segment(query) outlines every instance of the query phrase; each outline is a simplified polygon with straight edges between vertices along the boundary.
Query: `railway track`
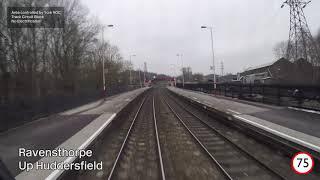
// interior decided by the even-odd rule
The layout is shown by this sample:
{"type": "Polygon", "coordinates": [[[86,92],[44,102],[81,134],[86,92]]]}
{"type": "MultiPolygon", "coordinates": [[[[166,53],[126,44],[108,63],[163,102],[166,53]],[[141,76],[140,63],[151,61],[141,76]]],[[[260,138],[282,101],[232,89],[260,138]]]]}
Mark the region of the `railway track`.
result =
{"type": "MultiPolygon", "coordinates": [[[[107,132],[95,148],[95,156],[88,161],[103,161],[104,167],[102,171],[90,171],[78,173],[73,179],[146,179],[150,180],[157,179],[169,180],[174,179],[188,180],[199,179],[247,179],[257,179],[261,180],[278,179],[301,179],[301,176],[296,175],[290,168],[290,159],[273,149],[267,147],[263,144],[256,141],[252,138],[226,125],[224,125],[208,115],[200,108],[195,107],[186,101],[166,92],[165,89],[152,89],[142,98],[138,101],[139,105],[134,104],[114,122],[116,126],[109,128],[107,132]]],[[[314,176],[310,175],[302,177],[304,179],[318,179],[314,176]]]]}
{"type": "Polygon", "coordinates": [[[174,115],[167,106],[162,100],[159,96],[159,91],[155,96],[155,102],[156,106],[155,109],[156,113],[154,113],[156,117],[158,126],[159,138],[159,143],[161,147],[162,151],[162,155],[165,175],[166,179],[175,180],[190,180],[199,179],[204,180],[225,179],[221,172],[211,160],[206,152],[195,142],[194,142],[193,138],[180,122],[174,115]]]}
{"type": "MultiPolygon", "coordinates": [[[[216,119],[210,116],[203,110],[199,107],[195,107],[189,103],[185,103],[188,101],[181,99],[179,99],[173,95],[169,95],[171,101],[176,109],[177,113],[185,119],[187,119],[186,124],[190,125],[190,129],[194,129],[196,133],[200,127],[194,127],[193,120],[197,120],[201,125],[206,127],[205,131],[206,130],[210,129],[212,133],[213,133],[220,138],[222,143],[227,146],[230,146],[256,165],[260,167],[253,175],[254,179],[258,178],[260,177],[255,177],[260,174],[259,169],[269,172],[272,177],[280,179],[288,179],[292,180],[297,179],[308,179],[312,180],[319,179],[318,175],[314,174],[310,174],[307,176],[302,177],[294,173],[290,166],[290,160],[287,156],[277,149],[272,148],[261,142],[254,137],[250,135],[246,134],[241,131],[223,123],[216,119]],[[188,116],[192,116],[189,119],[188,116]]],[[[236,155],[236,157],[241,157],[232,153],[227,157],[231,160],[225,160],[233,162],[231,164],[227,163],[222,163],[233,167],[237,167],[237,165],[232,165],[238,161],[236,158],[233,161],[232,158],[236,155]]],[[[208,150],[214,144],[213,141],[205,141],[209,137],[204,137],[202,143],[207,144],[208,150]]],[[[214,150],[213,153],[218,152],[217,161],[219,158],[219,150],[214,150]]],[[[205,135],[202,128],[200,136],[205,135]]],[[[244,175],[249,174],[244,171],[243,170],[244,175]]],[[[226,151],[225,154],[226,155],[230,152],[226,151]]],[[[235,176],[237,179],[239,178],[235,176]]]]}
{"type": "Polygon", "coordinates": [[[183,123],[185,127],[196,140],[210,155],[212,159],[217,165],[228,179],[286,179],[262,163],[232,142],[230,141],[212,127],[204,123],[199,117],[183,108],[176,103],[171,97],[169,100],[168,95],[165,99],[166,103],[178,119],[183,123]]]}
{"type": "Polygon", "coordinates": [[[156,120],[154,118],[154,102],[153,98],[150,94],[146,99],[141,105],[136,114],[132,122],[125,138],[122,144],[116,159],[110,172],[107,180],[116,179],[165,179],[163,168],[161,153],[161,148],[159,144],[159,140],[158,136],[156,120]]]}

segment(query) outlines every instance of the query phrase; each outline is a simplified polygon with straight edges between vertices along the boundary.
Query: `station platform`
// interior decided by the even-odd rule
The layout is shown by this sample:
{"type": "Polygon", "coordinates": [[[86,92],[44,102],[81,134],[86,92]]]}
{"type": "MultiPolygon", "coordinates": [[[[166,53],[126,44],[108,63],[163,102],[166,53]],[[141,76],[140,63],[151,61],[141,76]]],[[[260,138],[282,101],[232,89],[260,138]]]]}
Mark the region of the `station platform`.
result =
{"type": "MultiPolygon", "coordinates": [[[[1,156],[2,160],[15,178],[27,180],[30,179],[46,179],[44,178],[55,179],[63,172],[58,170],[54,171],[48,170],[43,170],[39,171],[35,170],[21,172],[18,166],[19,161],[25,161],[33,163],[41,159],[38,157],[26,158],[18,156],[18,148],[37,150],[55,149],[60,148],[76,150],[79,149],[85,149],[108,125],[125,106],[139,95],[149,88],[142,88],[109,97],[105,100],[100,100],[60,113],[49,116],[9,130],[0,134],[0,154],[5,156],[1,156]]],[[[71,162],[75,160],[75,157],[45,157],[40,160],[45,163],[48,162],[71,162]]]]}
{"type": "Polygon", "coordinates": [[[288,107],[275,106],[239,100],[206,94],[201,92],[186,90],[174,87],[168,87],[169,90],[206,106],[214,109],[220,112],[223,112],[230,115],[239,120],[264,130],[275,135],[313,150],[320,153],[320,113],[315,111],[310,111],[288,107]]]}

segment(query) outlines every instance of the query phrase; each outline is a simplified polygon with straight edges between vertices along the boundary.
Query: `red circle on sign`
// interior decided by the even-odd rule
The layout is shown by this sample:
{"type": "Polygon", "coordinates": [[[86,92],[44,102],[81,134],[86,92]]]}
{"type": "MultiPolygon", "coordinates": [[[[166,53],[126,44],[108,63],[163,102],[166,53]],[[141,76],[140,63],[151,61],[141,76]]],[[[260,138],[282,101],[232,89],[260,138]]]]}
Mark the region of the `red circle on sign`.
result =
{"type": "Polygon", "coordinates": [[[312,171],[314,167],[314,160],[312,156],[307,152],[299,152],[297,153],[292,157],[291,162],[291,167],[293,171],[297,174],[302,175],[307,174],[311,172],[312,172],[312,171]],[[303,154],[309,156],[311,160],[311,167],[308,171],[304,172],[303,173],[296,170],[294,166],[294,160],[296,156],[301,155],[299,154],[303,154]]]}

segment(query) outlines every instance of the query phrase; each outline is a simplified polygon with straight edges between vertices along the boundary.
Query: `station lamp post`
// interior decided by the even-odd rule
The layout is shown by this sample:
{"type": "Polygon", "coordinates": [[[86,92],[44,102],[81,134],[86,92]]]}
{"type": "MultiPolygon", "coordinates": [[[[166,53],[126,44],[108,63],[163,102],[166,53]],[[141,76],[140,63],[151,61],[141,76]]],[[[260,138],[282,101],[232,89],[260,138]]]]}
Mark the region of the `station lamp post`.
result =
{"type": "MultiPolygon", "coordinates": [[[[103,48],[102,63],[102,68],[103,84],[103,90],[104,94],[106,92],[106,88],[105,75],[105,60],[104,56],[105,54],[105,50],[103,46],[102,48],[103,48]]],[[[106,27],[103,27],[102,30],[102,45],[104,46],[104,28],[106,27]]],[[[112,28],[115,26],[111,24],[110,24],[106,26],[108,27],[106,28],[112,28]]]]}
{"type": "Polygon", "coordinates": [[[215,65],[214,51],[213,44],[213,34],[212,30],[213,28],[209,26],[201,26],[202,29],[209,29],[211,34],[211,42],[212,56],[213,64],[212,68],[214,77],[214,88],[216,91],[216,80],[215,65]]]}

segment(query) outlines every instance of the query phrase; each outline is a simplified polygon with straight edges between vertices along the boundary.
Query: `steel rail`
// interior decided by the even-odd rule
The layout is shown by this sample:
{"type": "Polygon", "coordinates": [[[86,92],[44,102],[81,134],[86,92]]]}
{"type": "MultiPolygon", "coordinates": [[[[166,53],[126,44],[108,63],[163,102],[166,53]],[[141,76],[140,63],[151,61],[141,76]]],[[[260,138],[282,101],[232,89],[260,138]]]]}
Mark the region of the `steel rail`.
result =
{"type": "Polygon", "coordinates": [[[146,98],[144,98],[138,110],[137,111],[131,124],[124,140],[117,156],[116,160],[115,160],[112,168],[109,174],[108,179],[109,180],[111,180],[112,177],[119,160],[122,153],[125,145],[127,142],[128,138],[131,133],[132,128],[136,120],[138,115],[140,112],[142,107],[145,102],[146,98]]]}
{"type": "Polygon", "coordinates": [[[232,180],[234,179],[228,174],[228,173],[222,166],[212,155],[208,150],[196,136],[188,127],[183,121],[181,118],[169,104],[169,103],[164,100],[164,98],[161,98],[162,100],[169,108],[175,116],[181,122],[185,128],[197,142],[207,154],[213,161],[218,167],[219,169],[227,179],[232,180]]]}
{"type": "Polygon", "coordinates": [[[155,130],[156,138],[158,149],[159,159],[161,170],[162,179],[165,180],[166,178],[165,179],[165,174],[163,162],[161,153],[161,149],[159,137],[158,132],[157,122],[155,110],[155,101],[153,96],[153,112],[154,126],[155,130]]]}

